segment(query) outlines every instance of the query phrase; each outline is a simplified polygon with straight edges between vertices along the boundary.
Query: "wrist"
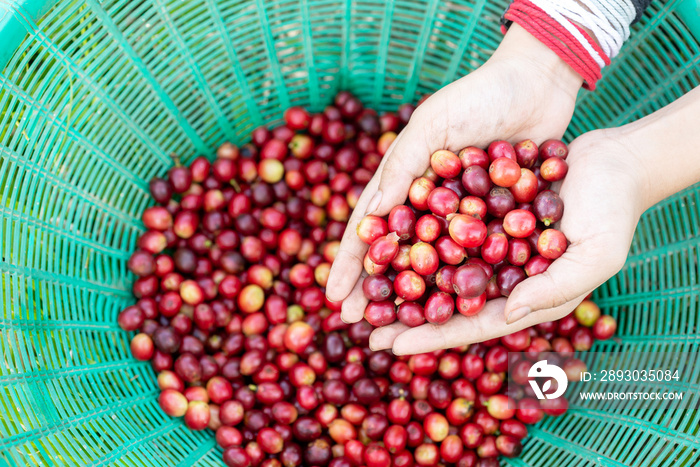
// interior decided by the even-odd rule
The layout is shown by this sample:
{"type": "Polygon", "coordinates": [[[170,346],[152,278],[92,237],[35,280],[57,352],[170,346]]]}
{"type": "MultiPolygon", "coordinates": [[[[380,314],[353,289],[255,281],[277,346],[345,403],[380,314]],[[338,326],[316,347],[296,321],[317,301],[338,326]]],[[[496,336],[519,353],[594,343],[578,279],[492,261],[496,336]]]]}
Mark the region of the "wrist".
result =
{"type": "Polygon", "coordinates": [[[579,162],[600,171],[605,171],[608,175],[612,175],[611,183],[615,186],[615,196],[620,196],[627,200],[628,206],[637,218],[652,204],[649,200],[651,189],[651,180],[645,155],[629,126],[593,130],[577,138],[575,142],[581,145],[583,157],[579,162]]]}
{"type": "Polygon", "coordinates": [[[498,48],[489,61],[502,61],[523,63],[529,68],[535,71],[535,79],[541,80],[542,85],[558,87],[563,91],[574,101],[583,83],[583,78],[555,52],[516,23],[513,23],[498,48]]]}
{"type": "Polygon", "coordinates": [[[645,210],[669,196],[700,181],[700,160],[697,156],[697,149],[700,145],[700,134],[697,130],[695,123],[700,112],[700,88],[696,88],[671,104],[639,120],[615,129],[604,130],[618,141],[630,158],[630,163],[635,164],[640,172],[640,180],[642,188],[641,195],[645,210]]]}
{"type": "Polygon", "coordinates": [[[636,190],[635,197],[639,205],[640,214],[657,202],[653,193],[652,174],[650,170],[648,153],[639,136],[639,128],[636,128],[632,125],[625,125],[617,128],[610,128],[599,130],[608,142],[609,147],[616,149],[609,154],[615,154],[619,157],[619,161],[626,169],[629,173],[634,175],[638,189],[636,190]]]}

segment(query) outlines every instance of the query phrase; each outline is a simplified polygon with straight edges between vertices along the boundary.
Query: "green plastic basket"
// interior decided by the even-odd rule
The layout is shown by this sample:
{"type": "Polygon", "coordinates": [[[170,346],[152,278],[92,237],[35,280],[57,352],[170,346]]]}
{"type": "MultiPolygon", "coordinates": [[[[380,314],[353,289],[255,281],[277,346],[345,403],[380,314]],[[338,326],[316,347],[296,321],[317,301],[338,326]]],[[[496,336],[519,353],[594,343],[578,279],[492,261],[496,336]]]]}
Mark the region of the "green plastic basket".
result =
{"type": "MultiPolygon", "coordinates": [[[[321,109],[339,89],[349,89],[371,107],[385,109],[418,99],[476,68],[491,55],[501,39],[498,25],[505,1],[237,0],[95,0],[78,1],[0,0],[0,304],[0,465],[23,466],[123,465],[128,466],[219,466],[221,455],[210,432],[194,433],[159,411],[155,376],[149,365],[132,359],[128,347],[129,335],[116,327],[116,314],[133,300],[126,261],[143,226],[138,218],[149,202],[147,180],[168,170],[173,149],[186,158],[211,153],[225,139],[241,143],[255,126],[280,119],[282,110],[293,103],[321,109]]],[[[618,319],[620,340],[597,345],[597,349],[697,351],[700,341],[697,231],[700,227],[700,189],[695,186],[649,210],[642,219],[625,268],[596,292],[599,305],[618,319]]],[[[533,428],[522,458],[506,461],[511,466],[700,466],[698,384],[677,411],[634,411],[601,402],[575,403],[577,409],[533,428]]],[[[594,93],[582,92],[567,138],[597,127],[618,125],[637,119],[675,100],[700,82],[697,5],[695,0],[654,2],[594,93]]]]}

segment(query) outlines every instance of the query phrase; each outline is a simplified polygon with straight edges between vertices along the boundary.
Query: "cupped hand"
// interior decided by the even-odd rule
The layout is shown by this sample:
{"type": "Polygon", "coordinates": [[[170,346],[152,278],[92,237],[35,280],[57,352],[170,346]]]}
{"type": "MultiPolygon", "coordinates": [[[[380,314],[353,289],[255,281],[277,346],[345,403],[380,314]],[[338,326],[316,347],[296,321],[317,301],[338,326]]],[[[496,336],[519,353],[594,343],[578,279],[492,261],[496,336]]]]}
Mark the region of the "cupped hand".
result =
{"type": "Polygon", "coordinates": [[[439,149],[459,150],[467,146],[487,146],[492,140],[503,139],[517,141],[529,138],[537,142],[562,136],[572,116],[576,95],[582,83],[580,76],[549,49],[517,25],[513,25],[492,57],[479,69],[438,91],[418,107],[407,125],[386,153],[377,172],[365,189],[351,217],[329,276],[326,291],[328,298],[333,301],[343,300],[342,319],[349,323],[361,320],[367,302],[361,290],[364,256],[368,248],[356,235],[356,226],[365,214],[387,215],[392,208],[405,202],[411,182],[423,174],[429,165],[430,154],[439,149]]]}
{"type": "Polygon", "coordinates": [[[557,226],[571,242],[564,254],[552,263],[544,273],[529,278],[517,285],[508,299],[490,300],[481,312],[471,318],[456,314],[444,325],[424,325],[411,329],[398,322],[373,331],[370,344],[373,349],[392,348],[396,354],[413,354],[474,343],[502,336],[542,322],[556,320],[571,312],[590,292],[619,271],[624,264],[637,223],[644,209],[644,173],[635,156],[621,140],[618,130],[598,130],[584,135],[571,142],[568,159],[569,171],[563,182],[553,188],[559,192],[565,206],[563,216],[557,226]]]}

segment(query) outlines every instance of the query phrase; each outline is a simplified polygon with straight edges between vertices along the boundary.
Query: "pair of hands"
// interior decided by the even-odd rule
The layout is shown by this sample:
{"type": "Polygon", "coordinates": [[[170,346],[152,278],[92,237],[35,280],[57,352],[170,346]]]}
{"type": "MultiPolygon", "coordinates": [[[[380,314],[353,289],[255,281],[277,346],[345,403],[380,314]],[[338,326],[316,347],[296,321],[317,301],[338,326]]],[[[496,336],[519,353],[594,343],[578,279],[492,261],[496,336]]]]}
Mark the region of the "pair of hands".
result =
{"type": "MultiPolygon", "coordinates": [[[[356,226],[366,214],[387,215],[393,207],[405,202],[410,184],[428,168],[430,155],[436,150],[446,148],[456,152],[467,146],[485,146],[493,140],[504,139],[514,142],[529,138],[538,143],[550,138],[561,138],[572,116],[581,78],[546,47],[514,24],[490,60],[473,73],[443,88],[421,104],[385,156],[376,174],[363,193],[349,222],[327,284],[327,297],[333,301],[344,300],[341,317],[348,323],[362,319],[367,300],[362,293],[363,259],[368,247],[356,236],[356,226]]],[[[569,171],[563,183],[556,187],[565,205],[564,215],[558,226],[571,242],[565,254],[554,262],[545,273],[527,279],[517,286],[509,298],[489,301],[479,315],[468,317],[456,314],[444,325],[427,324],[410,329],[399,322],[374,330],[369,345],[375,350],[391,348],[397,354],[412,354],[464,345],[505,335],[535,324],[560,318],[571,312],[586,295],[618,271],[624,263],[636,225],[643,208],[634,195],[640,191],[639,172],[612,129],[586,133],[571,143],[568,159],[569,171]]]]}

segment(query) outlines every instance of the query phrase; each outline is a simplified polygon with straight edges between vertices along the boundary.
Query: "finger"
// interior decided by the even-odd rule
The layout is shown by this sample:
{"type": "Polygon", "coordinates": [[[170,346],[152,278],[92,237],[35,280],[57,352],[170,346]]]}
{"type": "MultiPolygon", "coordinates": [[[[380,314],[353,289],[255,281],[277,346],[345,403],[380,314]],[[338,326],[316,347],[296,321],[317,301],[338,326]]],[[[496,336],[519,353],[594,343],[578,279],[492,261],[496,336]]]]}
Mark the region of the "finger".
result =
{"type": "Polygon", "coordinates": [[[388,214],[393,207],[403,204],[406,199],[412,182],[423,174],[429,165],[430,156],[435,148],[428,128],[433,125],[427,126],[419,115],[414,114],[408,125],[401,133],[383,159],[385,164],[381,172],[381,177],[378,189],[369,204],[368,213],[382,216],[388,214]]]}
{"type": "Polygon", "coordinates": [[[388,349],[392,348],[395,338],[400,334],[411,328],[397,321],[391,324],[377,328],[371,333],[369,343],[370,349],[374,351],[388,349]]]}
{"type": "MultiPolygon", "coordinates": [[[[326,289],[326,294],[330,301],[344,300],[353,289],[363,268],[363,258],[369,246],[360,240],[356,232],[357,226],[364,216],[375,211],[378,204],[382,197],[379,187],[387,166],[390,162],[394,150],[407,135],[412,133],[408,125],[392,144],[380,164],[375,174],[365,188],[350,218],[341,242],[339,250],[330,272],[326,289]]],[[[384,215],[394,206],[403,203],[408,192],[407,186],[403,195],[403,200],[391,206],[384,215]]]]}
{"type": "Polygon", "coordinates": [[[341,242],[340,247],[330,271],[326,287],[326,295],[330,301],[340,301],[345,299],[354,288],[363,269],[363,260],[368,247],[357,235],[356,229],[358,224],[363,217],[373,193],[375,193],[379,184],[379,171],[370,181],[364,190],[349,220],[341,242]]]}
{"type": "Polygon", "coordinates": [[[441,325],[427,324],[406,330],[394,339],[393,352],[398,355],[403,355],[423,353],[441,349],[456,347],[475,342],[481,342],[490,338],[489,336],[494,328],[507,328],[503,314],[503,309],[505,305],[505,299],[496,299],[487,302],[483,309],[477,315],[469,317],[456,313],[447,323],[441,325]]]}
{"type": "MultiPolygon", "coordinates": [[[[393,352],[397,355],[406,355],[430,352],[435,350],[452,348],[484,341],[504,336],[546,321],[553,321],[562,317],[569,313],[578,302],[574,301],[557,307],[530,314],[524,318],[511,324],[506,323],[503,311],[506,303],[506,299],[496,299],[487,302],[483,310],[476,315],[468,317],[458,314],[453,316],[447,323],[440,325],[424,325],[406,330],[394,339],[393,352]]],[[[579,298],[584,300],[585,295],[579,298]]]]}
{"type": "Polygon", "coordinates": [[[347,323],[353,323],[359,321],[363,318],[366,305],[367,307],[368,300],[364,295],[362,286],[364,279],[368,275],[363,271],[352,290],[343,302],[341,310],[341,320],[347,323]]]}
{"type": "Polygon", "coordinates": [[[405,202],[410,185],[414,179],[423,174],[429,163],[430,149],[425,140],[426,130],[420,114],[416,112],[406,127],[388,149],[375,174],[364,190],[354,210],[342,239],[339,250],[330,272],[326,289],[326,294],[330,301],[344,300],[352,290],[363,268],[363,260],[368,247],[356,234],[357,225],[364,216],[371,213],[386,215],[394,207],[405,202]]]}
{"type": "Polygon", "coordinates": [[[551,264],[545,272],[529,278],[517,285],[508,299],[504,312],[508,323],[513,323],[533,312],[552,309],[574,301],[579,297],[584,296],[601,284],[616,272],[614,264],[601,259],[600,255],[590,253],[598,250],[585,243],[570,245],[565,253],[551,264]]]}

